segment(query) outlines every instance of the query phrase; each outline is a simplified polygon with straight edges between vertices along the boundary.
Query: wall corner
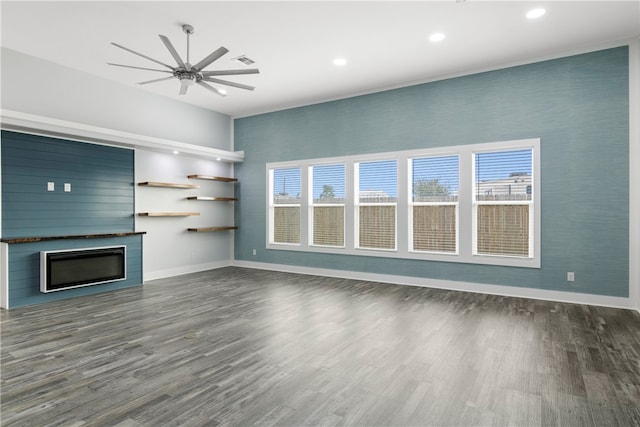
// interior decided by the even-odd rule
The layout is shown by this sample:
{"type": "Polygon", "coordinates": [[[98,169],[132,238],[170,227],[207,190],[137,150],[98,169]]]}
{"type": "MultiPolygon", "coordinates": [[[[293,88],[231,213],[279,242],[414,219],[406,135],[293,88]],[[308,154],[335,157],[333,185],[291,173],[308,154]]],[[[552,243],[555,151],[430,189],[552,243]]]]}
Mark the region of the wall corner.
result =
{"type": "Polygon", "coordinates": [[[640,114],[640,37],[629,42],[629,139],[629,256],[629,294],[631,306],[640,312],[640,185],[640,125],[638,121],[640,114]]]}

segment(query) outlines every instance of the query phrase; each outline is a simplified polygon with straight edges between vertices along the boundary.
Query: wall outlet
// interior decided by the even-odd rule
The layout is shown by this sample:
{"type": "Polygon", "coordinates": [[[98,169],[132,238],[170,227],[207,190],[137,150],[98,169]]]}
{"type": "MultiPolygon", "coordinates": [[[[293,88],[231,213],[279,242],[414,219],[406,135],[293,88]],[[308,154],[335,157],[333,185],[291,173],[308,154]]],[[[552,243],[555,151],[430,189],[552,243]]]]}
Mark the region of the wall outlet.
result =
{"type": "Polygon", "coordinates": [[[253,253],[252,251],[254,257],[255,255],[256,257],[257,252],[256,249],[253,249],[253,253]]]}
{"type": "Polygon", "coordinates": [[[53,182],[47,182],[47,191],[51,191],[50,192],[55,190],[55,183],[53,182]]]}
{"type": "Polygon", "coordinates": [[[567,281],[570,282],[574,282],[575,280],[575,276],[574,272],[567,272],[567,281]]]}

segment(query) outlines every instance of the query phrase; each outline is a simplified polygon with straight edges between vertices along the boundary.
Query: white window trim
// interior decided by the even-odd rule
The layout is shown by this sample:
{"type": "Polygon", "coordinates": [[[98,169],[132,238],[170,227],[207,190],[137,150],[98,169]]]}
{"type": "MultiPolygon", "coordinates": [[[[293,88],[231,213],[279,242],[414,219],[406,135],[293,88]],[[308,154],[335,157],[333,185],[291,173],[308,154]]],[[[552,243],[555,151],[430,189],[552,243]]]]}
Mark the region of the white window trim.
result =
{"type": "MultiPolygon", "coordinates": [[[[358,251],[388,252],[397,253],[398,243],[398,207],[399,193],[396,199],[396,203],[391,202],[373,203],[360,201],[359,176],[359,167],[360,163],[367,163],[381,161],[395,161],[397,174],[396,179],[396,186],[398,186],[399,176],[398,159],[392,156],[380,158],[372,160],[369,159],[354,161],[354,195],[353,199],[354,203],[354,210],[353,210],[355,226],[353,230],[354,238],[354,249],[358,251]],[[359,243],[360,239],[360,216],[359,211],[361,206],[395,206],[395,214],[394,223],[396,232],[394,238],[394,248],[381,248],[361,247],[359,243]]],[[[398,193],[398,187],[395,192],[398,193]]]]}
{"type": "Polygon", "coordinates": [[[534,268],[541,268],[541,231],[540,138],[463,145],[459,146],[338,157],[267,163],[266,168],[267,183],[266,248],[276,250],[288,250],[308,252],[381,257],[449,262],[534,268]],[[533,256],[529,258],[473,254],[475,234],[473,228],[473,195],[474,191],[473,158],[474,153],[485,151],[502,151],[522,149],[533,148],[532,182],[533,206],[530,219],[532,252],[533,256]],[[301,171],[301,190],[300,223],[309,225],[310,213],[308,176],[309,166],[344,163],[346,175],[345,214],[345,247],[310,246],[309,227],[302,227],[300,234],[301,244],[288,244],[272,243],[271,217],[273,168],[299,167],[301,171]],[[458,254],[409,251],[409,233],[410,180],[408,172],[408,163],[412,158],[448,155],[459,155],[458,245],[458,254]],[[357,214],[358,210],[355,168],[356,163],[381,160],[398,160],[398,198],[396,206],[396,250],[382,250],[356,247],[357,214]]]}
{"type": "Polygon", "coordinates": [[[389,202],[377,203],[360,202],[359,177],[359,163],[368,163],[382,161],[395,161],[397,173],[396,180],[396,186],[399,187],[399,180],[400,174],[399,163],[399,159],[390,153],[386,153],[379,157],[376,155],[370,158],[369,156],[357,156],[358,160],[353,160],[353,174],[354,178],[353,185],[353,196],[354,210],[353,208],[354,224],[353,232],[354,238],[354,243],[353,248],[360,254],[364,252],[383,253],[397,253],[398,249],[398,222],[399,188],[396,188],[397,197],[396,198],[396,203],[389,202]],[[359,233],[360,225],[359,206],[395,206],[395,214],[394,223],[396,231],[394,238],[394,248],[380,248],[362,247],[359,245],[360,237],[359,233]]]}
{"type": "Polygon", "coordinates": [[[347,202],[346,186],[347,176],[347,168],[345,163],[345,203],[313,203],[313,166],[328,166],[344,164],[344,162],[331,163],[333,164],[314,163],[307,166],[308,184],[307,192],[308,202],[308,220],[307,224],[308,234],[308,246],[311,247],[324,248],[322,249],[331,248],[342,249],[346,248],[346,243],[347,239],[346,234],[347,230],[346,225],[347,210],[346,206],[347,202]],[[343,231],[344,241],[345,244],[341,246],[333,245],[324,245],[313,243],[314,233],[314,226],[313,209],[316,207],[343,207],[344,211],[343,231]]]}
{"type": "MultiPolygon", "coordinates": [[[[274,173],[274,169],[285,168],[293,168],[297,167],[295,163],[293,163],[289,166],[280,166],[269,169],[267,169],[267,195],[268,193],[267,202],[267,247],[271,246],[284,247],[289,247],[295,250],[300,250],[302,243],[293,243],[274,242],[274,229],[273,225],[274,217],[274,212],[276,205],[273,199],[274,187],[273,189],[274,173]]],[[[303,224],[302,200],[300,204],[277,204],[278,207],[300,207],[300,223],[303,224]]],[[[304,231],[304,227],[301,226],[300,235],[300,241],[302,242],[302,235],[304,231]]],[[[304,175],[302,170],[300,174],[304,175]]]]}
{"type": "Polygon", "coordinates": [[[456,151],[447,153],[440,152],[428,155],[416,156],[409,156],[407,159],[407,171],[406,175],[407,181],[408,216],[407,227],[408,249],[410,253],[424,255],[442,255],[449,256],[453,255],[458,256],[460,251],[460,220],[459,216],[460,196],[457,202],[413,202],[413,160],[422,158],[454,156],[458,156],[458,170],[460,170],[460,164],[459,153],[456,151]],[[452,252],[422,251],[413,249],[413,206],[456,206],[456,250],[452,252]]]}
{"type": "Polygon", "coordinates": [[[470,158],[472,163],[470,168],[472,188],[471,196],[472,200],[472,228],[471,232],[472,256],[487,261],[486,264],[493,264],[490,260],[498,258],[501,262],[499,265],[529,266],[540,269],[540,164],[539,157],[540,143],[539,139],[511,141],[496,143],[482,144],[473,147],[470,158]],[[532,149],[532,200],[528,201],[477,201],[475,191],[475,154],[493,152],[522,150],[520,149],[532,149]],[[484,254],[477,254],[477,209],[478,205],[527,205],[534,208],[529,210],[529,236],[534,236],[529,241],[529,251],[530,257],[484,254]]]}

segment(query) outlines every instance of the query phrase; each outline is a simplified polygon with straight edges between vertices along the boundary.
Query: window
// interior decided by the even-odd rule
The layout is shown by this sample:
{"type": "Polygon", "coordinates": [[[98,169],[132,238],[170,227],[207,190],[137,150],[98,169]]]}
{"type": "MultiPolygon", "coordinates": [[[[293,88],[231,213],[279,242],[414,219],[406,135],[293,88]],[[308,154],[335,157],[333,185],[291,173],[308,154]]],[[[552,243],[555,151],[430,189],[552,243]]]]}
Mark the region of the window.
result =
{"type": "Polygon", "coordinates": [[[482,255],[524,257],[532,257],[533,248],[531,236],[532,236],[531,207],[533,202],[532,185],[532,149],[474,153],[474,202],[475,254],[482,255]]]}
{"type": "Polygon", "coordinates": [[[357,248],[396,250],[396,218],[397,196],[397,161],[393,160],[386,161],[362,162],[356,164],[356,170],[358,186],[358,191],[356,195],[357,215],[357,248]]]}
{"type": "Polygon", "coordinates": [[[521,140],[463,145],[404,151],[271,163],[267,164],[267,248],[271,249],[365,256],[536,268],[540,268],[540,139],[521,140]]]}
{"type": "Polygon", "coordinates": [[[334,165],[324,165],[312,166],[310,174],[312,178],[311,185],[311,198],[309,204],[311,208],[310,216],[312,219],[310,223],[312,240],[311,245],[344,247],[345,243],[345,164],[336,164],[334,165]]]}
{"type": "Polygon", "coordinates": [[[270,228],[270,243],[293,244],[300,244],[300,217],[301,177],[300,168],[277,168],[271,170],[271,177],[269,181],[271,185],[271,190],[270,217],[272,222],[270,228]]]}
{"type": "Polygon", "coordinates": [[[414,158],[410,160],[411,191],[409,211],[410,225],[409,242],[411,251],[424,252],[457,253],[458,249],[458,223],[459,163],[457,154],[452,156],[414,158]]]}

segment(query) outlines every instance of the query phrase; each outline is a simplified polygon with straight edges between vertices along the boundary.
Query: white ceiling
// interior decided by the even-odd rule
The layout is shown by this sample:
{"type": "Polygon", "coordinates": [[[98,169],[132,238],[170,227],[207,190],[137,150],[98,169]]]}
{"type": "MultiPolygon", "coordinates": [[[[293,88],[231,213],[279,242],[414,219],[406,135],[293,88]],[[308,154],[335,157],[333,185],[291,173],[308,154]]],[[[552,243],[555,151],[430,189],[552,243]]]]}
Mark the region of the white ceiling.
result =
{"type": "Polygon", "coordinates": [[[460,1],[443,1],[284,1],[206,1],[184,2],[152,1],[105,2],[85,1],[62,2],[2,1],[2,46],[98,76],[236,117],[303,105],[520,63],[576,52],[640,36],[640,1],[460,1]],[[253,92],[231,87],[224,98],[195,85],[185,96],[178,96],[179,82],[173,80],[142,86],[135,83],[162,77],[167,74],[108,66],[107,62],[154,68],[163,67],[110,45],[114,42],[169,64],[175,63],[157,34],[167,35],[184,59],[187,39],[180,27],[186,23],[196,27],[191,40],[191,62],[195,63],[220,46],[226,46],[230,52],[209,66],[207,70],[246,68],[232,59],[243,54],[256,61],[261,74],[221,77],[227,80],[257,86],[253,92]],[[536,20],[527,20],[524,13],[535,7],[546,7],[547,14],[536,20]],[[429,42],[429,34],[443,32],[447,39],[438,43],[429,42]],[[347,65],[337,68],[331,62],[337,57],[347,58],[347,65]]]}

